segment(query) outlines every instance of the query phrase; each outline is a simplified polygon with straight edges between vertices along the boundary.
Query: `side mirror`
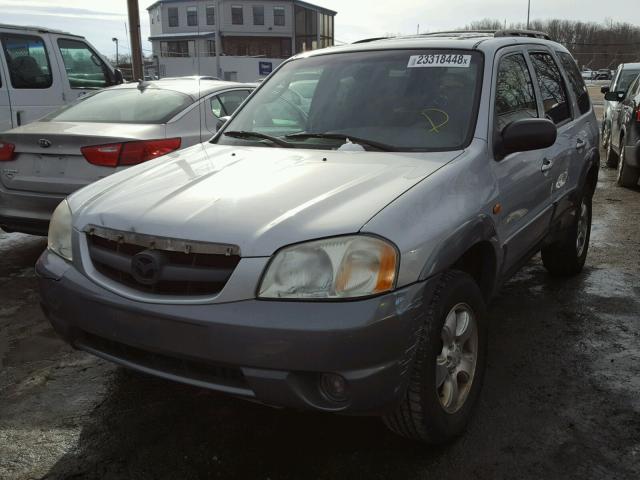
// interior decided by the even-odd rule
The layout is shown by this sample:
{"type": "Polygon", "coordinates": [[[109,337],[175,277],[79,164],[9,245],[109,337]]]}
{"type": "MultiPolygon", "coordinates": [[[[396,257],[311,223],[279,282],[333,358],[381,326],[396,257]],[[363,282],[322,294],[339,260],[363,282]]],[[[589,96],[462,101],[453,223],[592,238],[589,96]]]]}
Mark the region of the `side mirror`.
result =
{"type": "Polygon", "coordinates": [[[228,121],[231,117],[229,116],[223,116],[218,119],[216,125],[216,131],[221,129],[228,121]]]}
{"type": "Polygon", "coordinates": [[[613,92],[609,91],[604,96],[605,100],[618,102],[623,100],[625,96],[625,92],[613,92]]]}
{"type": "Polygon", "coordinates": [[[610,87],[608,86],[602,86],[600,90],[601,90],[601,93],[605,94],[609,92],[610,91],[610,87]]]}
{"type": "Polygon", "coordinates": [[[543,149],[551,146],[555,143],[557,136],[557,126],[551,121],[546,119],[536,118],[513,121],[504,128],[500,136],[496,146],[496,155],[498,159],[503,158],[512,153],[543,149]]]}
{"type": "Polygon", "coordinates": [[[114,71],[115,84],[118,85],[124,83],[124,79],[121,70],[116,68],[114,71]]]}

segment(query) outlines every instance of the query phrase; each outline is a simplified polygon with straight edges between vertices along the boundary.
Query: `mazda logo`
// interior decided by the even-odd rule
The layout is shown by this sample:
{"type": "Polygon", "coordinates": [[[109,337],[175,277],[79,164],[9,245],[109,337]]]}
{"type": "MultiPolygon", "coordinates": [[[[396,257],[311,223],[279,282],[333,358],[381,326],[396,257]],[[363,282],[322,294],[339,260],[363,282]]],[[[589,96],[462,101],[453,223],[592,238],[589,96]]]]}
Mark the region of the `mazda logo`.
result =
{"type": "Polygon", "coordinates": [[[41,148],[48,148],[52,145],[51,141],[50,141],[46,139],[40,139],[39,138],[38,143],[41,148]]]}
{"type": "Polygon", "coordinates": [[[149,250],[146,250],[133,256],[131,263],[131,274],[135,280],[137,282],[143,285],[152,286],[159,282],[162,274],[162,268],[165,262],[164,256],[161,252],[149,250]]]}

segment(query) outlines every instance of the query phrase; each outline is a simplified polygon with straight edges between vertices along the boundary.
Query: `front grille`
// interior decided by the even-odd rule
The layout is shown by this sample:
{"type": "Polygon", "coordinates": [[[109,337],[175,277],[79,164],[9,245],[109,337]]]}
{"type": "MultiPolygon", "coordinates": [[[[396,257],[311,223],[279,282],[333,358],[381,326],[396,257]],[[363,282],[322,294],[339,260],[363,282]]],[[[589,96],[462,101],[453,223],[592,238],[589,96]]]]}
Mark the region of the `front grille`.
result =
{"type": "Polygon", "coordinates": [[[94,268],[105,277],[140,292],[160,295],[197,296],[215,295],[223,289],[240,260],[238,247],[202,244],[135,234],[127,234],[94,227],[87,230],[87,239],[90,257],[94,268]],[[154,275],[150,278],[143,278],[135,273],[133,262],[137,254],[150,254],[154,257],[154,275]]]}
{"type": "Polygon", "coordinates": [[[240,368],[194,360],[171,355],[157,353],[142,349],[94,335],[84,331],[78,331],[75,335],[75,343],[82,347],[87,347],[92,350],[126,361],[133,364],[184,378],[212,384],[244,389],[249,388],[240,368]]]}

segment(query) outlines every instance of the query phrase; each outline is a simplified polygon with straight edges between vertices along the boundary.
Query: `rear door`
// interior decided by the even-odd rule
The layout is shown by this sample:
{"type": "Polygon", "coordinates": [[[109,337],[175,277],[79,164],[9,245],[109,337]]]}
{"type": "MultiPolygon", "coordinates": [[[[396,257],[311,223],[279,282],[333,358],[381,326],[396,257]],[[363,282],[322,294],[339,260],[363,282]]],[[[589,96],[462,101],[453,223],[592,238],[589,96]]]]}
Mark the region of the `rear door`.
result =
{"type": "Polygon", "coordinates": [[[1,58],[2,56],[0,53],[0,132],[11,129],[12,127],[12,116],[9,96],[8,94],[7,79],[1,58]]]}
{"type": "Polygon", "coordinates": [[[61,77],[55,57],[51,55],[51,48],[50,41],[47,35],[2,32],[0,36],[0,41],[7,64],[8,88],[12,106],[13,126],[19,126],[33,121],[45,115],[63,104],[61,77]]]}
{"type": "MultiPolygon", "coordinates": [[[[501,210],[498,222],[498,234],[506,248],[503,273],[510,271],[542,240],[548,231],[552,214],[551,197],[551,181],[549,176],[543,169],[546,157],[546,151],[518,152],[492,162],[500,191],[499,195],[501,210]]],[[[537,100],[531,66],[527,59],[526,51],[519,46],[503,50],[497,58],[494,67],[495,75],[493,97],[493,108],[494,142],[508,124],[518,119],[535,118],[541,116],[542,108],[537,100]]]]}
{"type": "Polygon", "coordinates": [[[542,172],[547,177],[550,184],[550,200],[555,203],[565,196],[570,185],[577,185],[576,178],[568,178],[570,174],[574,177],[578,175],[578,171],[574,169],[570,172],[572,164],[578,166],[583,162],[581,157],[586,151],[586,133],[575,119],[570,95],[565,79],[555,58],[549,50],[537,47],[529,50],[529,55],[535,76],[535,82],[544,117],[554,122],[558,130],[558,134],[555,144],[546,150],[541,151],[543,158],[542,172]]]}

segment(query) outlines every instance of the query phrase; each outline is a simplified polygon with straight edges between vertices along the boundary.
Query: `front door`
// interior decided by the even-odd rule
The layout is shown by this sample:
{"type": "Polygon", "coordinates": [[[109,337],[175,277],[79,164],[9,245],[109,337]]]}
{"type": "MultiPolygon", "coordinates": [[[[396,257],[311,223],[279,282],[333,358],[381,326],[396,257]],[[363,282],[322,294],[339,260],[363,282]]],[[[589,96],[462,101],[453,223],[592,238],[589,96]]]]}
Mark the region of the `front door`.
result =
{"type": "Polygon", "coordinates": [[[8,130],[12,128],[12,118],[9,94],[8,96],[7,78],[0,59],[0,132],[8,130]]]}
{"type": "MultiPolygon", "coordinates": [[[[542,240],[548,231],[552,215],[551,190],[551,181],[546,169],[547,162],[546,151],[537,151],[512,153],[504,158],[496,158],[493,165],[499,189],[499,210],[497,223],[498,235],[505,248],[505,258],[502,273],[506,273],[514,267],[542,240]]],[[[515,47],[504,52],[496,61],[494,88],[493,124],[495,133],[494,142],[499,141],[499,135],[508,124],[519,119],[540,117],[540,106],[537,102],[531,67],[524,50],[515,47]]]]}
{"type": "Polygon", "coordinates": [[[104,88],[111,84],[107,66],[97,53],[85,42],[81,40],[62,37],[58,35],[52,35],[53,51],[58,55],[65,70],[65,74],[62,82],[65,102],[71,102],[91,91],[104,88]]]}

